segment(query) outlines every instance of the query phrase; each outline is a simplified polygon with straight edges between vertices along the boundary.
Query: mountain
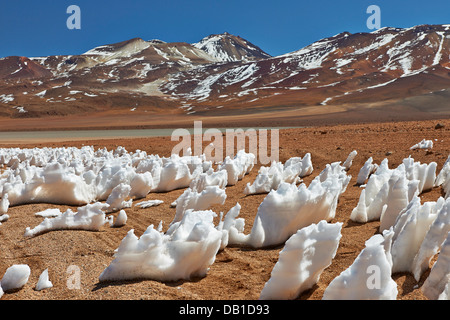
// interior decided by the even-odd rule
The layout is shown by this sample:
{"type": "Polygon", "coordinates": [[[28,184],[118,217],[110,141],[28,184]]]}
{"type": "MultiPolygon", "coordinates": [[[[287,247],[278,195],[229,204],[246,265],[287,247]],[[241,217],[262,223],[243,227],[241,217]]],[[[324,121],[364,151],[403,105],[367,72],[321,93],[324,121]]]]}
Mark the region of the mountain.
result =
{"type": "Polygon", "coordinates": [[[240,61],[245,62],[254,61],[262,59],[270,58],[271,56],[258,47],[246,40],[238,36],[234,36],[226,32],[223,34],[219,34],[211,35],[202,39],[201,41],[193,44],[193,46],[204,51],[221,62],[227,62],[240,61]]]}
{"type": "Polygon", "coordinates": [[[315,42],[299,50],[273,57],[245,39],[227,33],[209,36],[193,44],[181,42],[167,43],[160,40],[147,41],[137,38],[113,44],[99,46],[79,55],[39,57],[35,58],[11,57],[0,59],[0,117],[35,117],[89,113],[116,110],[171,114],[218,115],[223,116],[262,112],[269,110],[310,110],[312,106],[317,113],[330,112],[331,105],[337,110],[361,110],[384,105],[420,113],[448,114],[450,91],[450,25],[421,25],[410,28],[383,28],[370,33],[354,33],[345,32],[315,42]]]}
{"type": "Polygon", "coordinates": [[[0,80],[24,79],[28,79],[45,78],[51,75],[50,71],[40,65],[25,57],[11,56],[0,60],[0,80]]]}

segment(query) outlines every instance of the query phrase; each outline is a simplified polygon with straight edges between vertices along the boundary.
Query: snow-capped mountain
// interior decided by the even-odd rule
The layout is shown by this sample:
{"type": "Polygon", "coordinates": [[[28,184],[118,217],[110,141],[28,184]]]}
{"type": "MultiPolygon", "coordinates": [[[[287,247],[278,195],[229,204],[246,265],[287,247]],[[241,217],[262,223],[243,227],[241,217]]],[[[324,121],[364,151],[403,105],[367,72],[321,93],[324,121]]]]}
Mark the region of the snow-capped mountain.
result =
{"type": "Polygon", "coordinates": [[[228,111],[236,113],[244,109],[256,112],[271,108],[299,108],[311,106],[341,105],[364,108],[371,104],[386,103],[424,109],[426,104],[427,111],[439,111],[442,106],[447,107],[450,93],[450,25],[423,25],[405,29],[395,28],[383,28],[374,32],[353,34],[345,32],[318,41],[296,51],[273,57],[246,40],[229,34],[211,35],[193,44],[181,42],[169,43],[159,40],[147,41],[137,38],[114,44],[99,46],[79,55],[41,57],[37,58],[11,57],[0,59],[0,115],[30,117],[56,114],[60,115],[111,109],[136,110],[144,109],[151,112],[213,114],[219,111],[223,114],[228,111]]]}
{"type": "Polygon", "coordinates": [[[200,41],[193,44],[193,46],[204,51],[213,57],[217,59],[217,61],[226,62],[240,61],[245,62],[254,61],[262,59],[270,58],[271,56],[258,47],[246,40],[238,36],[234,36],[226,32],[223,34],[215,34],[204,38],[200,41]]]}

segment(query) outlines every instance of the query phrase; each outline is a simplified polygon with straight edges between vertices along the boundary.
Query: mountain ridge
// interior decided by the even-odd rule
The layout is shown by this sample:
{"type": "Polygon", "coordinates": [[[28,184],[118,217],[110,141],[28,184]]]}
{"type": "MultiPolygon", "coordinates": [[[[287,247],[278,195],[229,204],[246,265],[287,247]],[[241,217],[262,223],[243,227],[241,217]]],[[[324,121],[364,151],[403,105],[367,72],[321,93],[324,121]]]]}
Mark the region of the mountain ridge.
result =
{"type": "Polygon", "coordinates": [[[8,57],[0,59],[0,116],[13,117],[39,117],[51,115],[65,115],[118,109],[159,113],[196,115],[261,112],[269,108],[298,108],[333,105],[338,106],[374,103],[400,104],[415,96],[433,96],[426,99],[432,102],[434,96],[442,107],[447,107],[442,98],[450,87],[450,25],[421,25],[409,28],[386,27],[369,33],[358,33],[342,32],[333,36],[321,39],[295,51],[272,57],[257,46],[242,38],[228,33],[212,34],[195,43],[177,42],[168,43],[155,39],[147,41],[139,37],[112,44],[98,46],[80,55],[73,55],[26,58],[34,72],[20,71],[20,59],[8,57]]]}

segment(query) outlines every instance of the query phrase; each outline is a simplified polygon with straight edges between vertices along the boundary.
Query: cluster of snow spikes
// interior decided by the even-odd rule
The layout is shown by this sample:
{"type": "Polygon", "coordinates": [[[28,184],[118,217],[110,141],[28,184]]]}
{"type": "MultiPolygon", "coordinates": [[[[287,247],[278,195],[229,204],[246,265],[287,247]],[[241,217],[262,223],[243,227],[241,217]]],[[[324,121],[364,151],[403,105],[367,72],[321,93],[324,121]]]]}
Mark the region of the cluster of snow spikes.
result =
{"type": "MultiPolygon", "coordinates": [[[[336,162],[327,165],[307,187],[300,179],[312,173],[311,155],[291,158],[284,164],[274,161],[270,167],[261,167],[253,184],[247,184],[244,194],[268,193],[257,210],[250,234],[244,234],[245,220],[238,217],[241,209],[239,202],[225,214],[221,213],[218,225],[213,222],[217,214],[209,209],[212,205],[224,204],[226,198],[225,187],[234,185],[253,169],[255,156],[240,150],[234,158],[228,157],[213,170],[212,163],[201,157],[173,155],[167,159],[137,151],[131,154],[121,147],[112,152],[85,147],[81,149],[0,149],[0,165],[6,165],[6,169],[0,177],[0,222],[6,220],[9,205],[46,201],[53,195],[56,203],[80,205],[77,212],[48,209],[36,214],[46,218],[36,228],[26,228],[25,236],[30,237],[56,229],[77,229],[97,231],[105,224],[117,227],[126,224],[127,216],[123,209],[131,206],[134,199],[144,198],[149,192],[165,192],[181,188],[187,188],[173,204],[176,208],[174,218],[164,234],[161,222],[156,229],[151,224],[139,238],[131,229],[122,240],[111,263],[100,275],[99,281],[146,279],[162,281],[188,280],[206,275],[218,252],[230,244],[259,248],[285,244],[269,279],[260,294],[260,299],[294,299],[317,283],[323,271],[335,257],[341,236],[342,223],[330,223],[335,216],[338,200],[349,184],[351,176],[347,174],[357,153],[352,151],[344,163],[336,162]],[[116,222],[105,214],[119,211],[116,222]]],[[[377,166],[370,157],[358,173],[357,184],[367,183],[361,193],[357,207],[351,213],[351,220],[362,222],[380,219],[380,233],[370,238],[352,265],[333,280],[325,290],[323,299],[397,299],[397,286],[392,277],[393,272],[410,272],[419,281],[435,255],[440,253],[421,289],[429,299],[449,299],[450,225],[450,155],[439,174],[436,178],[436,163],[422,164],[409,157],[395,169],[389,169],[387,159],[377,166]],[[435,186],[442,186],[446,195],[435,202],[420,203],[419,194],[435,186]]],[[[22,287],[28,280],[29,269],[22,265],[7,273],[2,280],[0,292],[22,287]]],[[[46,271],[35,288],[51,287],[46,271]]],[[[142,208],[160,204],[157,199],[135,204],[142,208]]]]}
{"type": "MultiPolygon", "coordinates": [[[[404,209],[414,196],[431,189],[435,185],[437,163],[433,162],[429,164],[422,164],[409,157],[404,160],[396,169],[389,169],[388,164],[388,160],[384,159],[373,174],[369,178],[365,187],[361,192],[358,204],[353,210],[351,214],[350,219],[356,222],[363,223],[376,220],[381,220],[381,231],[388,229],[392,224],[402,209],[404,209]]],[[[371,171],[369,162],[365,171],[371,171]]]]}
{"type": "Polygon", "coordinates": [[[212,164],[205,156],[183,156],[173,155],[168,158],[162,158],[157,155],[148,155],[144,152],[139,150],[133,153],[128,153],[124,148],[120,147],[113,151],[102,149],[95,151],[91,146],[82,148],[0,149],[0,166],[7,166],[0,176],[0,214],[7,212],[10,206],[32,203],[46,203],[72,205],[77,206],[84,205],[97,201],[107,201],[111,206],[110,211],[117,211],[130,205],[124,198],[140,199],[145,197],[149,192],[164,192],[187,187],[197,176],[210,169],[212,164]]]}
{"type": "Polygon", "coordinates": [[[391,248],[392,262],[392,272],[408,272],[414,275],[415,281],[419,281],[424,273],[430,266],[430,262],[435,255],[439,253],[438,261],[431,267],[431,272],[421,288],[427,298],[432,299],[443,298],[448,297],[448,280],[450,276],[450,270],[449,266],[450,256],[450,252],[449,248],[450,242],[450,199],[439,198],[436,202],[430,202],[420,203],[420,198],[416,196],[400,214],[391,228],[383,232],[384,236],[391,234],[392,236],[391,248]]]}
{"type": "Polygon", "coordinates": [[[291,183],[296,183],[300,182],[301,178],[311,174],[313,170],[311,159],[311,156],[308,152],[303,158],[299,157],[293,157],[287,160],[284,166],[281,162],[273,161],[269,167],[263,166],[260,168],[257,176],[252,184],[248,183],[244,190],[244,194],[248,195],[251,194],[259,194],[268,193],[272,190],[276,190],[282,182],[291,183]]]}
{"type": "Polygon", "coordinates": [[[239,150],[234,158],[232,158],[229,156],[225,157],[224,161],[218,165],[218,171],[223,170],[227,171],[227,186],[233,186],[252,170],[255,164],[256,156],[252,153],[248,153],[243,150],[239,150]]]}
{"type": "Polygon", "coordinates": [[[345,190],[351,177],[347,175],[345,169],[339,162],[326,167],[311,183],[308,187],[303,183],[297,187],[294,183],[281,182],[277,189],[270,191],[258,208],[251,232],[247,236],[243,232],[245,224],[244,219],[235,219],[239,213],[240,206],[230,210],[225,217],[224,227],[229,233],[229,244],[246,245],[256,248],[282,244],[300,229],[322,220],[329,221],[334,218],[339,197],[345,190]]]}
{"type": "Polygon", "coordinates": [[[142,278],[163,281],[174,281],[182,279],[188,280],[194,277],[202,277],[206,275],[210,266],[215,260],[216,255],[221,246],[223,233],[213,226],[213,218],[217,215],[212,211],[198,211],[188,210],[178,222],[173,223],[166,233],[162,233],[162,224],[156,229],[151,224],[140,238],[134,234],[134,230],[130,230],[117,249],[112,263],[100,274],[99,281],[112,281],[142,278]]]}

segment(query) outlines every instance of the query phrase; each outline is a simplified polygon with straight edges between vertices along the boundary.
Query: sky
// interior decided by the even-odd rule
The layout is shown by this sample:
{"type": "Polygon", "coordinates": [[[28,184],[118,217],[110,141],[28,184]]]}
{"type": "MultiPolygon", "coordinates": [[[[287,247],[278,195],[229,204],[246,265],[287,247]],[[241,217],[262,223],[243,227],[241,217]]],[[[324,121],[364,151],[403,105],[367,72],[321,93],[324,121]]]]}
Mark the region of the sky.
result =
{"type": "Polygon", "coordinates": [[[377,5],[380,9],[380,26],[406,28],[422,24],[450,24],[450,0],[431,0],[427,1],[411,0],[345,0],[341,1],[267,0],[114,0],[2,0],[0,4],[0,57],[11,56],[20,56],[35,57],[39,56],[81,54],[97,46],[119,42],[139,37],[145,40],[158,39],[168,42],[183,42],[194,43],[209,35],[226,32],[243,37],[273,56],[298,50],[316,41],[345,31],[353,33],[375,31],[368,28],[367,21],[374,12],[367,13],[367,8],[371,5],[377,5]],[[73,12],[66,13],[69,5],[77,5],[80,9],[80,29],[68,29],[67,20],[73,18],[73,12]]]}

